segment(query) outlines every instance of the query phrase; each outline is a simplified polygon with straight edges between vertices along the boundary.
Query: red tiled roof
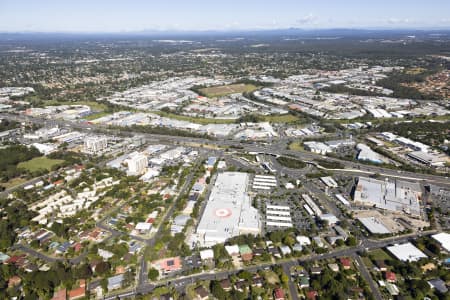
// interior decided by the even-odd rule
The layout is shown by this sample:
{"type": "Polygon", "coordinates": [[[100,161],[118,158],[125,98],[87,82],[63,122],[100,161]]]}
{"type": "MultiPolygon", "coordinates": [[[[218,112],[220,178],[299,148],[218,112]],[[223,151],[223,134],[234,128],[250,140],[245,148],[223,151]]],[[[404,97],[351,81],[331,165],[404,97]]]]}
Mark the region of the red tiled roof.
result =
{"type": "Polygon", "coordinates": [[[70,291],[69,291],[68,295],[69,300],[72,300],[81,298],[85,296],[85,287],[81,287],[74,289],[70,291]]]}
{"type": "Polygon", "coordinates": [[[17,285],[21,283],[21,281],[22,281],[20,277],[15,275],[10,278],[9,277],[8,283],[8,287],[12,287],[17,285]]]}
{"type": "Polygon", "coordinates": [[[340,260],[341,264],[345,267],[350,267],[351,265],[350,259],[348,258],[340,258],[340,260]]]}
{"type": "Polygon", "coordinates": [[[277,288],[276,290],[275,288],[274,295],[275,295],[275,299],[284,299],[285,295],[283,290],[281,288],[277,288]]]}
{"type": "Polygon", "coordinates": [[[50,300],[66,300],[66,289],[62,289],[54,293],[54,295],[52,299],[50,300]]]}
{"type": "Polygon", "coordinates": [[[316,299],[317,295],[318,295],[317,291],[308,291],[306,294],[307,299],[316,299]]]}
{"type": "Polygon", "coordinates": [[[386,272],[385,273],[385,279],[389,281],[396,281],[396,274],[393,272],[388,271],[386,272]]]}

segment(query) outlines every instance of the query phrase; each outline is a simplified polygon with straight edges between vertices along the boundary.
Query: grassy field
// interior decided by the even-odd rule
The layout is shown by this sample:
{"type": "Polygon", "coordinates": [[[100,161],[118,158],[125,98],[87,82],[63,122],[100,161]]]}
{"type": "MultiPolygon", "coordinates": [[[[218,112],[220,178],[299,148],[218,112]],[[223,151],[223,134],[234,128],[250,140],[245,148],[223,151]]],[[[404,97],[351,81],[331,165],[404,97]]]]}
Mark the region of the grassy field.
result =
{"type": "Polygon", "coordinates": [[[362,260],[368,269],[372,269],[374,266],[371,260],[367,257],[362,257],[362,260]]]}
{"type": "Polygon", "coordinates": [[[85,105],[89,106],[92,110],[97,111],[105,111],[107,108],[107,106],[103,104],[99,103],[95,101],[63,101],[49,100],[44,102],[44,105],[47,106],[66,105],[85,105]]]}
{"type": "Polygon", "coordinates": [[[432,116],[416,117],[409,119],[403,118],[405,119],[393,118],[359,118],[348,120],[350,119],[339,119],[329,120],[337,123],[344,124],[348,124],[358,122],[363,123],[367,122],[371,122],[374,124],[378,124],[387,123],[412,121],[413,122],[428,121],[432,120],[441,121],[450,121],[450,115],[444,115],[442,116],[432,116]]]}
{"type": "Polygon", "coordinates": [[[264,116],[264,121],[274,123],[293,123],[298,121],[299,119],[299,117],[289,114],[286,114],[282,115],[274,115],[264,116]]]}
{"type": "Polygon", "coordinates": [[[289,144],[289,150],[298,151],[304,151],[304,149],[301,143],[299,142],[293,142],[289,144]]]}
{"type": "Polygon", "coordinates": [[[98,113],[92,114],[85,117],[84,118],[85,120],[89,120],[88,121],[97,119],[111,114],[111,113],[104,112],[100,112],[98,113]]]}
{"type": "Polygon", "coordinates": [[[369,256],[372,257],[376,260],[392,260],[392,257],[387,254],[384,250],[380,249],[377,249],[369,252],[369,256]]]}
{"type": "Polygon", "coordinates": [[[38,157],[28,161],[19,163],[17,168],[22,168],[32,172],[36,171],[40,169],[46,169],[50,171],[53,166],[58,165],[64,162],[64,160],[50,159],[46,157],[38,157]]]}
{"type": "Polygon", "coordinates": [[[231,94],[238,93],[251,92],[257,89],[258,89],[258,87],[254,85],[250,84],[229,84],[231,85],[215,86],[199,89],[200,93],[207,96],[207,97],[212,98],[224,96],[231,94]]]}
{"type": "Polygon", "coordinates": [[[27,180],[23,178],[18,177],[16,178],[11,179],[8,181],[0,184],[0,186],[4,187],[6,189],[14,187],[19,185],[22,184],[27,181],[27,180]]]}
{"type": "MultiPolygon", "coordinates": [[[[210,118],[194,117],[181,115],[159,111],[153,111],[151,112],[159,115],[163,117],[185,121],[204,125],[209,124],[229,124],[237,122],[235,119],[220,119],[210,118]]],[[[297,121],[300,119],[296,116],[287,114],[285,115],[278,115],[262,116],[263,122],[280,123],[292,123],[297,121]]]]}
{"type": "Polygon", "coordinates": [[[263,276],[269,284],[273,284],[274,285],[279,283],[279,279],[277,275],[272,271],[265,271],[263,276]]]}
{"type": "Polygon", "coordinates": [[[160,116],[178,120],[186,121],[190,122],[204,125],[209,124],[227,124],[234,123],[236,119],[218,119],[210,118],[194,117],[181,115],[159,111],[152,111],[152,113],[160,115],[160,116]]]}

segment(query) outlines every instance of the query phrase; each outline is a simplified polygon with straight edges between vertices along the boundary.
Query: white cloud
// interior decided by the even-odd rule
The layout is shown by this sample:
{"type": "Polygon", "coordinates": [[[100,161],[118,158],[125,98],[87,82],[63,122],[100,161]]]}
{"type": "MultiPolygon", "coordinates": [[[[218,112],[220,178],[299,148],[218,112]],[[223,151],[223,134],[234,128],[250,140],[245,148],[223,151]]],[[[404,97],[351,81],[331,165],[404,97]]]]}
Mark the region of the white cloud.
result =
{"type": "Polygon", "coordinates": [[[387,21],[387,23],[392,24],[408,24],[412,22],[413,21],[407,18],[389,18],[387,21]]]}
{"type": "Polygon", "coordinates": [[[319,18],[311,13],[309,13],[309,14],[302,17],[296,20],[296,23],[302,25],[313,25],[317,24],[319,18]]]}

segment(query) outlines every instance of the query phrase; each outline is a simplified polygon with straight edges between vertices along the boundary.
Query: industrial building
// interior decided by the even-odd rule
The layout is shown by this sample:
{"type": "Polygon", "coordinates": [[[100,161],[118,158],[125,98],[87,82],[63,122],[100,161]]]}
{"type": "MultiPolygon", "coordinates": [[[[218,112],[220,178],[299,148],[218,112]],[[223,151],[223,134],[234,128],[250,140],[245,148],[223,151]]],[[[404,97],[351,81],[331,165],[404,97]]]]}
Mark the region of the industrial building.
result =
{"type": "Polygon", "coordinates": [[[319,217],[322,215],[322,211],[321,210],[318,206],[308,194],[302,194],[302,196],[303,200],[307,203],[304,206],[307,211],[310,215],[314,215],[319,217]]]}
{"type": "Polygon", "coordinates": [[[387,248],[388,251],[392,253],[395,257],[402,261],[407,262],[407,261],[412,262],[418,261],[422,258],[427,258],[427,256],[410,242],[408,242],[408,243],[396,245],[388,247],[387,248]]]}
{"type": "Polygon", "coordinates": [[[364,177],[359,177],[358,182],[354,191],[354,201],[364,204],[391,211],[404,212],[416,216],[420,216],[420,205],[421,189],[419,184],[399,180],[389,181],[385,181],[364,177]]]}
{"type": "Polygon", "coordinates": [[[431,236],[434,240],[435,240],[448,252],[450,252],[450,234],[445,232],[440,232],[442,233],[435,234],[431,236]]]}
{"type": "Polygon", "coordinates": [[[374,217],[368,217],[364,218],[358,218],[358,219],[369,232],[373,234],[387,234],[391,233],[389,229],[378,219],[374,217]]]}
{"type": "Polygon", "coordinates": [[[341,194],[335,194],[335,196],[342,204],[346,206],[350,206],[351,205],[349,201],[341,194]]]}
{"type": "Polygon", "coordinates": [[[250,198],[247,189],[249,182],[249,174],[240,172],[225,172],[218,174],[217,178],[207,202],[203,214],[196,231],[196,242],[202,247],[208,247],[216,244],[225,242],[229,238],[243,234],[259,234],[261,231],[261,218],[259,213],[256,208],[252,207],[250,198]]]}
{"type": "Polygon", "coordinates": [[[414,151],[409,153],[408,152],[407,156],[419,162],[428,166],[439,167],[440,167],[444,166],[447,161],[447,158],[443,155],[437,155],[433,153],[429,153],[421,151],[414,151]]]}
{"type": "Polygon", "coordinates": [[[327,177],[320,177],[320,179],[327,187],[332,188],[337,188],[338,186],[337,182],[330,176],[325,176],[327,177]]]}
{"type": "Polygon", "coordinates": [[[331,147],[321,142],[309,141],[311,142],[304,142],[304,146],[305,150],[307,150],[311,152],[324,155],[328,153],[331,153],[332,151],[331,147]]]}
{"type": "Polygon", "coordinates": [[[359,152],[357,158],[358,160],[367,161],[374,163],[380,164],[384,162],[384,158],[379,154],[374,151],[368,146],[364,144],[360,143],[356,146],[356,147],[359,152]]]}

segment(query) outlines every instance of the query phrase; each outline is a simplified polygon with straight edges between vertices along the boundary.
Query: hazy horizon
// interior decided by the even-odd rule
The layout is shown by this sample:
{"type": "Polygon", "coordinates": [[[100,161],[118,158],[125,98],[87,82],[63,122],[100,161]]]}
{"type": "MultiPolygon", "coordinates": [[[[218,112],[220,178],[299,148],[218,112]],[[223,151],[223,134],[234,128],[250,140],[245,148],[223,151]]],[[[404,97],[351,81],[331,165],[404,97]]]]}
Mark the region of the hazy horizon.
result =
{"type": "Polygon", "coordinates": [[[450,29],[450,2],[442,0],[421,1],[417,0],[408,1],[404,0],[392,1],[382,0],[370,3],[354,0],[338,0],[332,2],[320,0],[313,3],[301,0],[263,1],[250,0],[246,1],[233,0],[211,3],[211,1],[201,0],[186,1],[174,0],[169,2],[129,0],[131,1],[105,0],[90,1],[84,0],[73,2],[49,0],[34,1],[28,0],[2,0],[0,4],[0,32],[84,33],[120,33],[150,31],[160,32],[211,31],[235,31],[274,30],[293,28],[309,30],[332,29],[410,29],[416,30],[443,29],[450,29]]]}

